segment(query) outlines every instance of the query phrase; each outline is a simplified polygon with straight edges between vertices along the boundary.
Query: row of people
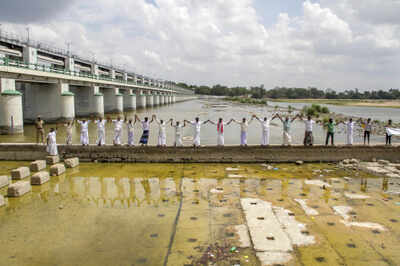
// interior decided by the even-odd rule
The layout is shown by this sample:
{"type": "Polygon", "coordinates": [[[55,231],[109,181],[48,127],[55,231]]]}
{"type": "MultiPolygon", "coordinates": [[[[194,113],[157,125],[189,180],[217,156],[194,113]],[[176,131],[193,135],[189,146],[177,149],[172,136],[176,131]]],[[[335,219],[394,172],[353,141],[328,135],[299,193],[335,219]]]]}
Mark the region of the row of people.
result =
{"type": "MultiPolygon", "coordinates": [[[[327,130],[326,146],[331,139],[331,144],[334,145],[335,128],[340,124],[345,124],[347,129],[347,144],[352,146],[353,142],[354,126],[359,123],[364,129],[364,144],[369,143],[373,123],[370,118],[366,121],[359,120],[355,123],[351,118],[347,121],[342,121],[336,122],[331,119],[325,124],[320,120],[315,121],[309,116],[305,119],[299,114],[290,119],[287,115],[284,119],[279,114],[275,114],[272,118],[265,117],[261,119],[254,114],[249,121],[245,117],[240,121],[233,119],[226,122],[221,118],[215,122],[210,120],[202,121],[198,118],[193,121],[184,120],[182,124],[179,120],[173,123],[173,119],[166,121],[159,119],[153,114],[151,121],[147,116],[142,120],[135,114],[135,119],[123,120],[119,117],[115,120],[99,118],[93,121],[97,127],[97,139],[96,144],[100,146],[105,145],[106,123],[110,122],[114,124],[114,134],[113,145],[122,145],[122,136],[123,126],[126,125],[128,137],[128,146],[134,146],[134,129],[137,122],[141,123],[143,132],[139,143],[147,146],[150,132],[150,124],[154,122],[158,124],[159,129],[158,138],[158,146],[166,146],[166,126],[170,124],[175,130],[175,141],[174,146],[183,146],[182,135],[183,128],[188,124],[194,127],[193,146],[200,146],[201,142],[201,126],[209,123],[217,127],[217,143],[220,147],[224,145],[224,135],[225,127],[233,123],[239,124],[241,128],[240,139],[240,144],[247,147],[247,137],[249,125],[255,120],[260,123],[262,131],[261,146],[269,145],[270,131],[270,124],[274,119],[278,119],[282,122],[283,128],[283,145],[291,145],[291,137],[290,132],[291,124],[297,119],[303,121],[305,125],[304,145],[313,145],[313,124],[319,124],[325,126],[327,130]]],[[[89,132],[88,127],[92,120],[77,120],[81,127],[80,141],[83,146],[89,145],[89,132]]],[[[67,134],[66,142],[67,146],[72,144],[72,134],[75,121],[65,124],[67,134]]],[[[386,133],[386,144],[391,144],[391,138],[392,134],[386,133]]],[[[55,135],[53,128],[48,137],[51,141],[55,135]]],[[[390,119],[387,128],[391,128],[392,124],[390,119]]]]}

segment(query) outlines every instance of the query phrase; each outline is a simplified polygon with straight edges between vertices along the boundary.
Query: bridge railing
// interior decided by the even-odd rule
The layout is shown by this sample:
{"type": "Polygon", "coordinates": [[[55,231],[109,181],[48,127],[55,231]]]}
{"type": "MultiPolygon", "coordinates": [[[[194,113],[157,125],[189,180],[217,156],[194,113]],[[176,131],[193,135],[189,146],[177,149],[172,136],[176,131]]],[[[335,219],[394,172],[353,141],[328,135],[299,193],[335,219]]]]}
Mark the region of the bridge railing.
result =
{"type": "Polygon", "coordinates": [[[56,68],[41,64],[35,64],[27,63],[23,61],[0,57],[0,66],[8,66],[39,71],[44,72],[62,74],[64,75],[88,78],[96,80],[109,81],[123,84],[134,85],[150,88],[160,88],[155,86],[151,86],[148,84],[139,83],[134,81],[125,81],[119,78],[115,78],[98,75],[96,75],[89,73],[85,73],[74,71],[65,70],[65,69],[56,68]]]}

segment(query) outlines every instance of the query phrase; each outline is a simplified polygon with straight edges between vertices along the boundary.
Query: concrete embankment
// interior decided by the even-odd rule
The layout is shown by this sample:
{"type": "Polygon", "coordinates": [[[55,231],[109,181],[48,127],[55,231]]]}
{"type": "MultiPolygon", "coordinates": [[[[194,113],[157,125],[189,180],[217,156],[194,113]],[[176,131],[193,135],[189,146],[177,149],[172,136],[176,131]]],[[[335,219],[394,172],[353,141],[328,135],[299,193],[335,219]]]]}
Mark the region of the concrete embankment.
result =
{"type": "MultiPolygon", "coordinates": [[[[137,162],[160,163],[258,163],[270,162],[272,163],[285,162],[295,162],[300,160],[306,162],[337,162],[349,158],[353,158],[364,161],[371,161],[374,159],[378,159],[388,160],[392,162],[400,162],[400,147],[390,146],[337,146],[333,147],[317,146],[310,147],[298,146],[285,147],[279,146],[273,146],[265,147],[255,146],[243,147],[235,146],[217,147],[213,146],[197,148],[187,147],[168,147],[164,148],[152,147],[103,146],[102,147],[94,146],[83,147],[78,145],[67,146],[63,145],[59,145],[60,158],[68,158],[77,157],[83,162],[89,162],[93,161],[104,162],[137,162]]],[[[47,156],[45,146],[41,146],[30,144],[0,144],[0,160],[17,161],[31,161],[43,159],[47,156]]]]}

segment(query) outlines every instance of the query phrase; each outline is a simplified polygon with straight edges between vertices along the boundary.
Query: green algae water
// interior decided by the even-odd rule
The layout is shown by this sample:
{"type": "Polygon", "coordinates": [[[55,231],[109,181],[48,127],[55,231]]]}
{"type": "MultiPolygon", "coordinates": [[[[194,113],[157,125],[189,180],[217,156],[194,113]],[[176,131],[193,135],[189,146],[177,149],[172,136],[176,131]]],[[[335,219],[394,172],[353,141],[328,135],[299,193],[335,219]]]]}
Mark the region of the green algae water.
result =
{"type": "MultiPolygon", "coordinates": [[[[289,252],[290,260],[284,263],[272,263],[290,265],[400,265],[400,216],[399,195],[387,192],[400,190],[400,179],[378,178],[361,172],[339,169],[333,164],[309,164],[298,166],[291,164],[260,165],[256,164],[105,164],[83,163],[78,168],[68,169],[66,173],[41,186],[34,186],[33,191],[19,198],[6,198],[6,205],[0,208],[0,265],[263,265],[259,258],[259,251],[253,246],[256,242],[251,234],[249,246],[244,248],[237,226],[242,225],[249,230],[258,230],[261,235],[264,229],[250,226],[241,204],[241,199],[257,199],[267,202],[276,208],[285,208],[296,221],[305,225],[302,234],[314,237],[314,244],[295,247],[289,252]],[[341,215],[335,212],[334,206],[346,206],[352,208],[347,222],[379,224],[383,229],[347,225],[341,215]],[[311,215],[306,213],[296,200],[306,200],[309,207],[316,212],[311,215]],[[364,199],[352,198],[351,195],[364,195],[364,199]],[[319,180],[322,185],[316,185],[309,180],[319,180]]],[[[9,175],[11,169],[30,164],[18,162],[0,162],[0,175],[9,175]]],[[[6,196],[6,188],[1,188],[0,194],[6,196]]]]}

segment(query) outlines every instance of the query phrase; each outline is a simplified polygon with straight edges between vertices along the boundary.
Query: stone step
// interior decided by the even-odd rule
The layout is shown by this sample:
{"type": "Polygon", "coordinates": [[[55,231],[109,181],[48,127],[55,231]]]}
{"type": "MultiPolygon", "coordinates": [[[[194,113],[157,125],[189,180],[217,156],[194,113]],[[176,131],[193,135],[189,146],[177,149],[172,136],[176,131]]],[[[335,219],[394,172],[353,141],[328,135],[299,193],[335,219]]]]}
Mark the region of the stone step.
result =
{"type": "Polygon", "coordinates": [[[30,165],[30,170],[33,172],[38,172],[46,168],[46,161],[44,160],[37,160],[33,162],[30,165]]]}
{"type": "Polygon", "coordinates": [[[45,171],[42,171],[35,174],[31,177],[31,185],[41,185],[45,183],[50,181],[50,177],[49,173],[45,171]]]}
{"type": "Polygon", "coordinates": [[[73,158],[65,159],[64,161],[66,168],[74,168],[78,166],[79,164],[79,158],[75,157],[77,158],[73,158]]]}
{"type": "Polygon", "coordinates": [[[2,188],[9,185],[9,180],[8,176],[0,176],[0,188],[2,188]]]}
{"type": "Polygon", "coordinates": [[[11,176],[13,180],[21,180],[29,176],[30,176],[30,171],[28,167],[20,167],[11,171],[11,176]]]}
{"type": "Polygon", "coordinates": [[[27,181],[18,181],[18,182],[11,184],[8,188],[8,197],[19,197],[31,191],[31,186],[29,182],[27,181]]]}
{"type": "Polygon", "coordinates": [[[62,174],[66,171],[66,169],[64,165],[65,164],[56,164],[50,167],[50,175],[53,176],[58,176],[62,174]]]}

